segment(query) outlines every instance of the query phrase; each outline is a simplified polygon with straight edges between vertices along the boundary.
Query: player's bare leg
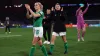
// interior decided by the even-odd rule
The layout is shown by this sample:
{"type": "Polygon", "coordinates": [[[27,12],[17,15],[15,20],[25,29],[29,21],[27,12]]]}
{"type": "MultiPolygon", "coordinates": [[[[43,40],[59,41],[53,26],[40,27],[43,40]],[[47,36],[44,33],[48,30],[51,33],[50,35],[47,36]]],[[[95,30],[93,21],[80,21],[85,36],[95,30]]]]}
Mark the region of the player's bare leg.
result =
{"type": "Polygon", "coordinates": [[[78,34],[77,32],[78,39],[78,42],[80,42],[80,35],[81,29],[77,29],[78,34]]]}
{"type": "Polygon", "coordinates": [[[56,36],[53,35],[51,40],[51,44],[54,44],[55,42],[56,36]]]}
{"type": "Polygon", "coordinates": [[[84,36],[86,31],[86,27],[84,26],[82,30],[82,41],[84,41],[84,36]]]}
{"type": "Polygon", "coordinates": [[[67,41],[65,34],[63,37],[62,35],[62,39],[64,42],[65,44],[67,41]]]}

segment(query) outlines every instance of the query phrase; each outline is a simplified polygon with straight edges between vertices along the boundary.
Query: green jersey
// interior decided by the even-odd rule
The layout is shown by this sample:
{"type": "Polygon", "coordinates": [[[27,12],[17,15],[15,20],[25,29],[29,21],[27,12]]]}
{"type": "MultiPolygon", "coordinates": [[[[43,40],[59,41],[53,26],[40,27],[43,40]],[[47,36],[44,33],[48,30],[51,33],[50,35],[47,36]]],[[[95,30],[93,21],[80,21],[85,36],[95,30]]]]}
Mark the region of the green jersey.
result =
{"type": "Polygon", "coordinates": [[[34,21],[34,25],[33,23],[34,27],[41,27],[42,26],[42,22],[44,17],[44,15],[43,11],[38,11],[40,12],[36,12],[36,14],[40,14],[40,17],[38,17],[33,20],[34,21]]]}

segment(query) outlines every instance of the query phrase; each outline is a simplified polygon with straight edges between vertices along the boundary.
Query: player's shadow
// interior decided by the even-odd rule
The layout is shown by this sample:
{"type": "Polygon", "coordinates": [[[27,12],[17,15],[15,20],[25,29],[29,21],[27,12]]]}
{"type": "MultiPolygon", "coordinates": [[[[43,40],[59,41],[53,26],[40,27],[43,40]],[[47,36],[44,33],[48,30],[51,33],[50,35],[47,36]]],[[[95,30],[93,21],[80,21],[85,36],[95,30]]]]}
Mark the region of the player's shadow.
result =
{"type": "Polygon", "coordinates": [[[29,53],[24,51],[20,51],[19,54],[22,56],[29,56],[29,53]]]}

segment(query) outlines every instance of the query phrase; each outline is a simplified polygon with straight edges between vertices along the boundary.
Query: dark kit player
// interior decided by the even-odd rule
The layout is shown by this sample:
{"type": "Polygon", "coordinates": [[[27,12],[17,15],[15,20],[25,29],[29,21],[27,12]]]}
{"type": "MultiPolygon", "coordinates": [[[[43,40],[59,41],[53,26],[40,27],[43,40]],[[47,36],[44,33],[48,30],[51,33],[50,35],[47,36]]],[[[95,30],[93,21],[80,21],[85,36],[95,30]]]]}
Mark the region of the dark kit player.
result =
{"type": "MultiPolygon", "coordinates": [[[[56,36],[61,36],[63,41],[64,41],[64,46],[65,50],[64,54],[67,54],[68,51],[67,50],[68,46],[66,38],[66,28],[64,23],[65,21],[64,13],[63,8],[62,9],[59,3],[58,3],[56,4],[55,5],[55,10],[52,6],[52,10],[51,14],[53,18],[54,23],[52,35],[50,47],[50,51],[47,53],[50,55],[52,55],[54,49],[54,45],[55,39],[58,37],[56,36]]],[[[60,51],[59,48],[58,50],[60,51]]]]}
{"type": "Polygon", "coordinates": [[[44,39],[45,39],[44,44],[50,44],[51,32],[51,27],[52,23],[51,20],[52,22],[51,17],[51,11],[52,10],[48,9],[47,8],[45,16],[43,20],[43,25],[44,35],[43,33],[44,39]],[[46,33],[47,33],[47,34],[46,35],[46,33]]]}
{"type": "Polygon", "coordinates": [[[6,35],[8,30],[8,33],[12,33],[10,31],[10,22],[9,17],[6,17],[4,24],[5,22],[5,31],[6,35]]]}

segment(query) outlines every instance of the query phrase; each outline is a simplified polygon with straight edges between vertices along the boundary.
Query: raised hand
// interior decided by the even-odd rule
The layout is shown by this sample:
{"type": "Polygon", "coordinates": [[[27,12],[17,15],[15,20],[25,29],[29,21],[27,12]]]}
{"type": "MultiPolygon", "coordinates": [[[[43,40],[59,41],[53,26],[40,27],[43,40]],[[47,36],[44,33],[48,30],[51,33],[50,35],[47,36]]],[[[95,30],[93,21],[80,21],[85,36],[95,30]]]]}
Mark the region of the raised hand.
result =
{"type": "Polygon", "coordinates": [[[54,11],[54,7],[53,8],[52,6],[51,11],[54,11]]]}
{"type": "Polygon", "coordinates": [[[89,7],[90,6],[87,2],[87,6],[89,7]]]}
{"type": "Polygon", "coordinates": [[[30,9],[30,5],[26,4],[25,5],[26,9],[30,9]]]}
{"type": "Polygon", "coordinates": [[[63,7],[62,6],[61,11],[63,11],[63,7]]]}

